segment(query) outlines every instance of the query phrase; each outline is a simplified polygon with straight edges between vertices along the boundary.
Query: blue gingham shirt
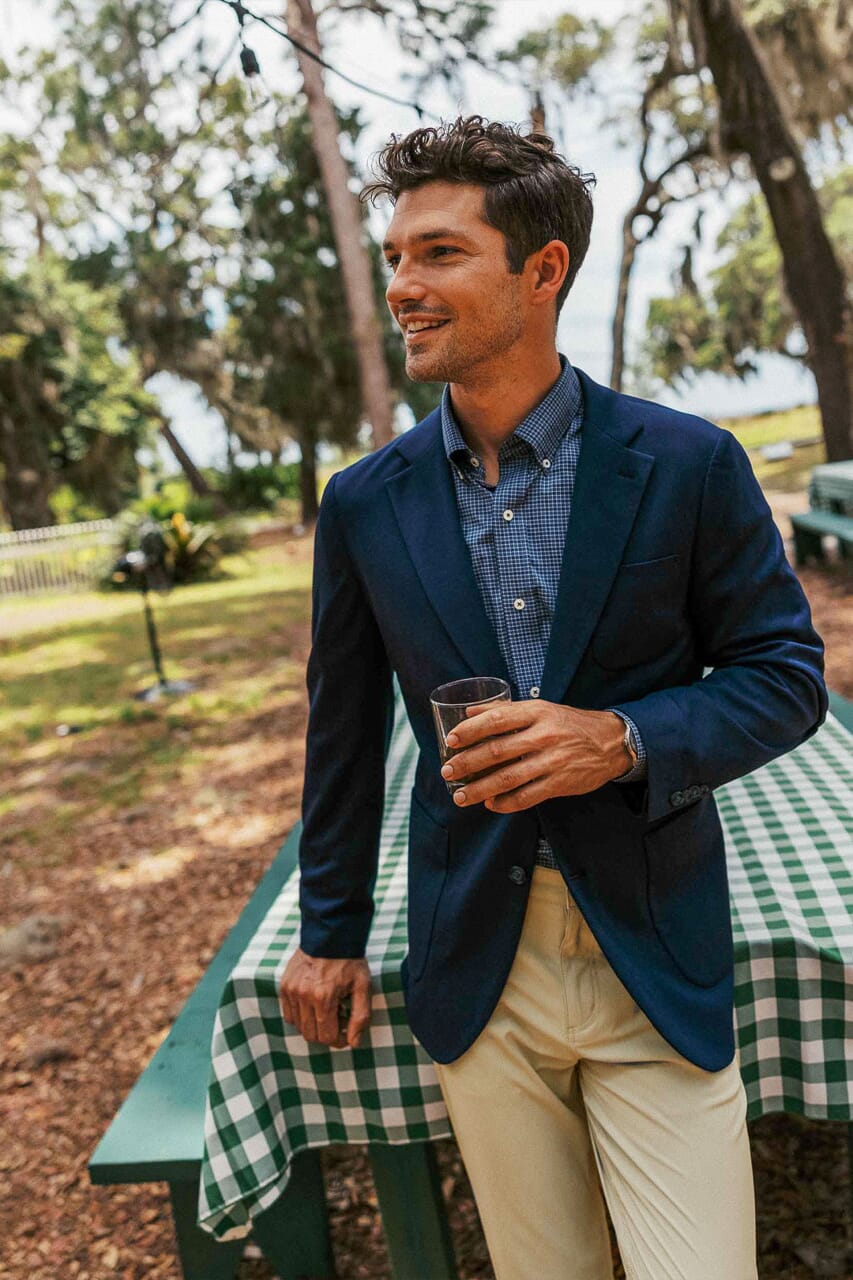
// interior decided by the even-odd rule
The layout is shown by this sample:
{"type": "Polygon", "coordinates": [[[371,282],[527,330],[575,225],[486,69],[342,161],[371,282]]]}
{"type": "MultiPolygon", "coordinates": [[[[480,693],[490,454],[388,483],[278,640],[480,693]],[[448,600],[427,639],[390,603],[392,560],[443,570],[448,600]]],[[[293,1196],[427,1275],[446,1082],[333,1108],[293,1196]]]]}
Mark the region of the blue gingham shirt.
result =
{"type": "MultiPolygon", "coordinates": [[[[457,505],[477,584],[509,671],[514,701],[538,697],[555,607],[581,442],[583,396],[579,380],[568,359],[560,353],[561,374],[554,386],[501,445],[498,456],[500,477],[496,486],[486,484],[484,462],[467,446],[452,409],[449,384],[445,386],[440,404],[444,447],[452,468],[457,505]]],[[[619,712],[634,730],[638,748],[638,764],[618,781],[631,781],[646,775],[646,754],[637,728],[624,713],[619,712]]],[[[536,858],[537,863],[556,868],[557,864],[548,842],[541,836],[536,858]]]]}

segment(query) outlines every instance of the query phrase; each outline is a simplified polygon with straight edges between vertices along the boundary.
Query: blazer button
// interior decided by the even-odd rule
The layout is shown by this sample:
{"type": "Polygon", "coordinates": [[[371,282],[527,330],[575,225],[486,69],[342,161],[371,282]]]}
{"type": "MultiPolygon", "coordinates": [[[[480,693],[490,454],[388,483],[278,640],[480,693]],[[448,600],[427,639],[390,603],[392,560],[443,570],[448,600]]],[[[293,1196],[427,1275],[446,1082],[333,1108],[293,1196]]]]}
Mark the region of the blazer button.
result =
{"type": "Polygon", "coordinates": [[[508,875],[510,880],[517,885],[521,885],[525,883],[527,879],[527,873],[523,867],[516,865],[510,868],[508,875]]]}
{"type": "Polygon", "coordinates": [[[675,791],[669,796],[670,804],[674,807],[680,807],[684,805],[685,801],[685,794],[681,791],[675,791]]]}

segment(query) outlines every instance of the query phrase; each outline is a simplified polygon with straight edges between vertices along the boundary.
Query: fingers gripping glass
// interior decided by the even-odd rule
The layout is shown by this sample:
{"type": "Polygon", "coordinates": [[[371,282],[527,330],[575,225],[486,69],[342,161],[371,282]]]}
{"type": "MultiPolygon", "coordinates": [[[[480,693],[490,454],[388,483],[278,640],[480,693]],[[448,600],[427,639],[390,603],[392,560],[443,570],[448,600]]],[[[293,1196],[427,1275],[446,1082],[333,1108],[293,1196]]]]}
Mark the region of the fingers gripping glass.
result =
{"type": "MultiPolygon", "coordinates": [[[[442,685],[432,691],[430,698],[442,765],[457,752],[447,746],[446,738],[455,726],[467,719],[467,708],[472,706],[485,707],[493,703],[511,700],[511,690],[506,681],[495,677],[476,677],[455,681],[442,685]]],[[[452,794],[471,779],[446,781],[447,789],[452,794]]]]}

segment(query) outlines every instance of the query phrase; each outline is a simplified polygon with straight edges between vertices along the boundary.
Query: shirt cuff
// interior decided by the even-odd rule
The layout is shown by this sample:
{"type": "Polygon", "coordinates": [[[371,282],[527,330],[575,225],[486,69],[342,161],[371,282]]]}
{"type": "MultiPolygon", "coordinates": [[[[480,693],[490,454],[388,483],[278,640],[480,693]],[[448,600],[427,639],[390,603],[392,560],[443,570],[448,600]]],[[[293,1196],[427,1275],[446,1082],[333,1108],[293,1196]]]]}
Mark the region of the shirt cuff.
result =
{"type": "Polygon", "coordinates": [[[634,721],[617,707],[611,707],[606,709],[616,714],[632,729],[637,746],[638,757],[637,763],[628,771],[612,780],[618,783],[624,783],[643,780],[647,777],[647,754],[641,736],[634,721]]]}

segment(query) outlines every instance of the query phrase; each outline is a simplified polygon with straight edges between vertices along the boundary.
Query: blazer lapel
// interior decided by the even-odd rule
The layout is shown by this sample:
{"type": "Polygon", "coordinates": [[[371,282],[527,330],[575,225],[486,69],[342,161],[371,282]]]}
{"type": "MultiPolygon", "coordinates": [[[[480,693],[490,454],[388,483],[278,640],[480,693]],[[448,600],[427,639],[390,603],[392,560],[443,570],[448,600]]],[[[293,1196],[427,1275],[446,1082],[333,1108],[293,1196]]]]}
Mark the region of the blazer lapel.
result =
{"type": "Polygon", "coordinates": [[[578,370],[584,392],[585,408],[581,449],[563,558],[554,618],[541,686],[541,697],[559,703],[570,685],[606,601],[654,462],[653,456],[628,448],[625,442],[638,431],[642,423],[632,415],[617,416],[617,404],[625,399],[598,385],[578,370]]]}
{"type": "Polygon", "coordinates": [[[494,675],[511,680],[483,603],[460,522],[450,466],[443,446],[439,410],[434,410],[420,425],[399,439],[398,450],[409,459],[409,467],[385,483],[403,539],[420,580],[438,618],[469,669],[458,675],[494,675]]]}

